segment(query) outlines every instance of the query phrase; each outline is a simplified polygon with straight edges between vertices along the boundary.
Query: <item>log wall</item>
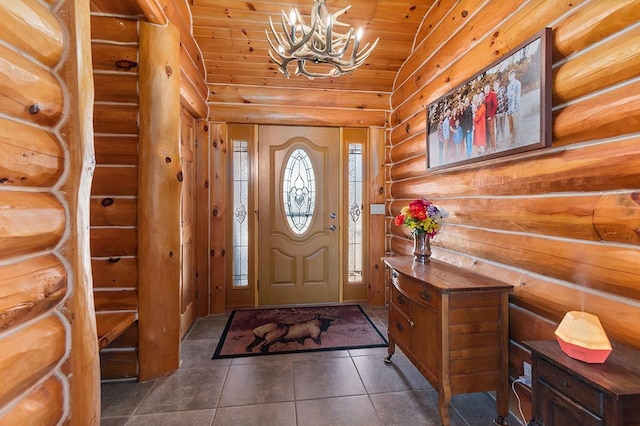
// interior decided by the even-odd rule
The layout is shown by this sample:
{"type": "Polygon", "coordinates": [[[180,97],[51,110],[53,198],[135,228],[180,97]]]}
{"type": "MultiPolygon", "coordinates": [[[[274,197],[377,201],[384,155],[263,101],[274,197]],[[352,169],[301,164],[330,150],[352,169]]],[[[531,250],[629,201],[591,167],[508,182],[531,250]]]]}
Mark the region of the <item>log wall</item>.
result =
{"type": "Polygon", "coordinates": [[[502,2],[469,0],[440,2],[428,14],[419,32],[413,52],[399,72],[392,96],[392,113],[387,150],[387,251],[410,255],[411,242],[406,236],[406,230],[391,224],[403,205],[417,197],[427,197],[452,214],[434,246],[434,257],[514,285],[510,308],[511,376],[522,375],[522,361],[530,356],[520,343],[525,340],[553,338],[553,331],[568,310],[585,310],[599,317],[610,338],[640,348],[640,268],[640,144],[640,55],[638,51],[640,3],[632,0],[559,2],[524,0],[502,2]],[[426,106],[459,85],[545,27],[553,28],[553,98],[552,143],[549,148],[432,172],[426,171],[426,106]]]}
{"type": "Polygon", "coordinates": [[[88,206],[93,164],[92,104],[94,95],[89,44],[89,2],[17,0],[0,4],[0,178],[0,377],[0,424],[33,424],[44,425],[69,424],[97,425],[99,421],[99,376],[97,342],[89,257],[89,221],[88,206]]]}

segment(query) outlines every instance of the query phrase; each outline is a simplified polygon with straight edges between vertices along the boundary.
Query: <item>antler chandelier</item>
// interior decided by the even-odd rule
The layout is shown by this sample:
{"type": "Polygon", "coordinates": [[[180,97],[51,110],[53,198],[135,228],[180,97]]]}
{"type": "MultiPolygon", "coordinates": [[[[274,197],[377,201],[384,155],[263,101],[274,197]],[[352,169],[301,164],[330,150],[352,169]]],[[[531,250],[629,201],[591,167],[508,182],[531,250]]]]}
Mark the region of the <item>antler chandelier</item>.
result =
{"type": "Polygon", "coordinates": [[[288,17],[283,10],[281,15],[282,27],[282,32],[276,31],[271,17],[269,18],[272,40],[268,30],[264,30],[270,45],[269,56],[279,66],[279,70],[288,78],[291,77],[287,66],[292,62],[297,62],[295,75],[304,75],[311,79],[318,78],[335,77],[351,72],[364,63],[379,41],[377,38],[371,46],[368,42],[359,51],[359,46],[363,33],[362,27],[355,34],[353,28],[344,23],[338,22],[338,18],[350,9],[350,5],[333,14],[328,13],[325,0],[315,0],[312,11],[309,26],[296,8],[292,9],[288,17]],[[335,27],[349,27],[348,31],[343,33],[336,31],[335,27]]]}

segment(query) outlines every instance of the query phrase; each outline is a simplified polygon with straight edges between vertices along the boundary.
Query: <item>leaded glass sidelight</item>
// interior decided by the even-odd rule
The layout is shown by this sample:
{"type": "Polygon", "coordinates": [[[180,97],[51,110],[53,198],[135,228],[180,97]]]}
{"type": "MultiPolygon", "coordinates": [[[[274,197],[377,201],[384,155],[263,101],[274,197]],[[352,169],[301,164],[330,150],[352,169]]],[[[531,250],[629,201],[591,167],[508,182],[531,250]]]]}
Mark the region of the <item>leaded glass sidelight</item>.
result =
{"type": "Polygon", "coordinates": [[[349,170],[348,179],[349,191],[348,242],[348,282],[361,282],[363,278],[363,227],[362,212],[364,203],[363,198],[363,170],[362,147],[362,143],[349,143],[349,150],[348,164],[349,170]]]}
{"type": "Polygon", "coordinates": [[[233,286],[240,287],[244,287],[248,286],[248,277],[249,263],[248,248],[249,224],[247,218],[248,213],[247,208],[249,200],[248,192],[249,188],[248,175],[249,171],[248,162],[248,143],[245,141],[233,141],[233,148],[233,247],[233,270],[232,274],[233,286]]]}
{"type": "Polygon", "coordinates": [[[289,225],[291,229],[295,234],[300,235],[307,231],[311,224],[315,208],[315,199],[316,195],[315,188],[316,181],[315,174],[309,155],[301,148],[297,148],[291,154],[287,160],[282,183],[284,211],[289,225]]]}

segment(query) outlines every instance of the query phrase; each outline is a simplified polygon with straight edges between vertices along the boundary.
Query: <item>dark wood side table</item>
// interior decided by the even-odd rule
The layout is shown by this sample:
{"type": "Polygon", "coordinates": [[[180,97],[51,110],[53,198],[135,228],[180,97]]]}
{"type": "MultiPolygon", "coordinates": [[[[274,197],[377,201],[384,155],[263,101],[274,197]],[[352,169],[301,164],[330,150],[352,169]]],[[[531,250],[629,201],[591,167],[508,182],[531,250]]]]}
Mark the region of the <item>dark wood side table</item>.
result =
{"type": "Polygon", "coordinates": [[[497,391],[497,424],[506,424],[509,406],[508,347],[508,294],[512,286],[433,259],[427,264],[414,263],[413,257],[386,257],[382,259],[389,269],[390,291],[389,324],[388,328],[389,346],[388,357],[384,360],[389,363],[397,345],[438,392],[440,418],[442,425],[449,425],[449,405],[452,395],[457,394],[487,391],[497,391]]]}
{"type": "Polygon", "coordinates": [[[528,341],[523,344],[531,350],[532,358],[532,408],[533,418],[528,425],[562,426],[575,425],[585,426],[598,425],[608,425],[623,426],[640,425],[640,351],[625,345],[612,343],[613,350],[603,365],[587,363],[568,357],[561,349],[556,340],[528,341]]]}

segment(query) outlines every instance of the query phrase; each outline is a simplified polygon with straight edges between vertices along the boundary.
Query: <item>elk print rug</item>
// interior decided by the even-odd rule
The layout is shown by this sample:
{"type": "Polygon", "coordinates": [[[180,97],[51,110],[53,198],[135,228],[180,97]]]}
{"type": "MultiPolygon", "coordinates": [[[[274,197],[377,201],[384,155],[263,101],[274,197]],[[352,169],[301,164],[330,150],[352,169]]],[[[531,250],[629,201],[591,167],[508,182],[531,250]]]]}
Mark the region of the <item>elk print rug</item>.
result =
{"type": "Polygon", "coordinates": [[[358,304],[333,306],[293,307],[264,309],[236,310],[232,312],[212,359],[248,356],[316,351],[338,350],[379,347],[387,347],[387,341],[358,304]]]}

